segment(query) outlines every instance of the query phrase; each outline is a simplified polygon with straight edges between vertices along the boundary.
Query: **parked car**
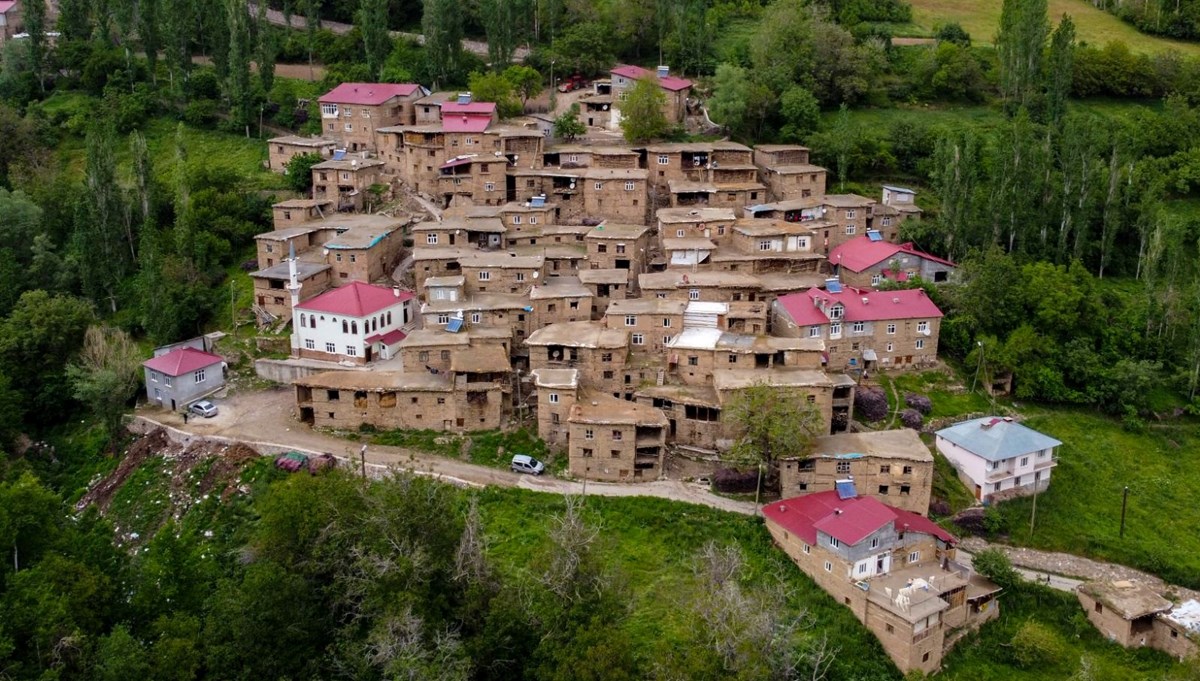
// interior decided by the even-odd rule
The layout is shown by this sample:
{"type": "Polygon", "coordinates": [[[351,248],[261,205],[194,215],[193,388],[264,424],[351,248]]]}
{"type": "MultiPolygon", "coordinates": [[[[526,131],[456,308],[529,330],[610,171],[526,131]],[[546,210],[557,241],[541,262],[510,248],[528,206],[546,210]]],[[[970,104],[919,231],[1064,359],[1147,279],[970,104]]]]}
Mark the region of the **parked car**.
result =
{"type": "Polygon", "coordinates": [[[513,472],[524,473],[535,475],[540,475],[544,473],[545,467],[543,463],[530,455],[517,454],[512,457],[510,468],[513,472]]]}
{"type": "Polygon", "coordinates": [[[189,407],[189,411],[193,414],[207,418],[215,417],[218,413],[218,407],[209,400],[202,400],[193,404],[189,407]]]}

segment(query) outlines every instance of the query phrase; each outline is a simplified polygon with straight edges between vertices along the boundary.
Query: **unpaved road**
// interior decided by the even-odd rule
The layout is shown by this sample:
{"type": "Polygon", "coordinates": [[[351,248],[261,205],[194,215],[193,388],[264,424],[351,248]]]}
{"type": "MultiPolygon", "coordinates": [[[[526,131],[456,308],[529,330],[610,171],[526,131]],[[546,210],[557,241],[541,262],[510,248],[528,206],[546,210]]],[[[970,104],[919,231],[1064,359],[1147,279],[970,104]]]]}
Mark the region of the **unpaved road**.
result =
{"type": "MultiPolygon", "coordinates": [[[[149,407],[139,408],[136,415],[145,421],[171,428],[176,436],[212,436],[237,440],[261,450],[295,449],[329,453],[358,463],[362,444],[318,432],[295,420],[293,390],[283,387],[263,391],[237,393],[219,400],[220,414],[212,419],[190,419],[185,426],[180,415],[149,407]]],[[[1161,579],[1128,567],[1065,554],[991,544],[979,538],[966,537],[959,547],[960,560],[969,565],[975,552],[994,547],[1003,549],[1026,580],[1042,582],[1057,590],[1072,592],[1085,580],[1132,579],[1164,592],[1171,589],[1181,599],[1200,598],[1200,592],[1165,584],[1161,579]]],[[[583,494],[584,482],[518,474],[406,448],[373,445],[367,448],[366,462],[375,467],[410,471],[472,486],[496,485],[557,494],[583,494]]],[[[586,483],[586,493],[604,496],[650,496],[702,505],[726,511],[750,515],[757,513],[756,505],[714,495],[703,485],[667,480],[636,484],[586,483]]]]}
{"type": "MultiPolygon", "coordinates": [[[[306,18],[302,15],[293,14],[289,25],[282,12],[278,10],[268,9],[266,15],[267,21],[273,25],[286,26],[296,30],[307,30],[306,18]]],[[[486,58],[488,54],[488,47],[487,42],[464,39],[462,45],[464,50],[486,58]]],[[[321,20],[321,27],[337,35],[344,35],[352,31],[353,25],[333,21],[321,20]]],[[[424,44],[424,35],[417,33],[411,33],[396,31],[389,31],[392,37],[398,39],[410,39],[415,41],[419,44],[424,44]]],[[[527,47],[516,47],[512,58],[513,62],[523,62],[530,52],[527,47]]],[[[252,16],[257,16],[257,5],[248,2],[249,11],[252,16]]]]}

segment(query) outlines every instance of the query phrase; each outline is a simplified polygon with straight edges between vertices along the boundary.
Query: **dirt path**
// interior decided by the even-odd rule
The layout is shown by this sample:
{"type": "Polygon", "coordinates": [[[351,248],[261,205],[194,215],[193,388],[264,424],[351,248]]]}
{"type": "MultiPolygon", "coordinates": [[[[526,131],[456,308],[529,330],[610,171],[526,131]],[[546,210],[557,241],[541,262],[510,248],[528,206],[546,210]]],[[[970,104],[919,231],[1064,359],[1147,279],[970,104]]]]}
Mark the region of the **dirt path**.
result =
{"type": "MultiPolygon", "coordinates": [[[[295,449],[315,453],[329,452],[348,462],[359,463],[361,444],[315,431],[296,421],[292,415],[294,398],[291,389],[281,389],[238,394],[219,400],[221,412],[215,419],[191,420],[184,426],[181,416],[153,408],[145,408],[137,410],[135,430],[147,430],[160,425],[166,427],[168,436],[177,441],[198,437],[210,437],[221,440],[236,440],[267,454],[295,449]]],[[[374,475],[383,475],[389,470],[404,470],[435,477],[464,486],[498,485],[559,494],[584,494],[584,483],[548,477],[533,477],[404,448],[372,445],[367,448],[366,460],[374,475]]],[[[727,499],[711,494],[706,486],[678,481],[663,480],[635,485],[591,482],[586,483],[586,493],[604,496],[650,496],[705,505],[722,510],[750,515],[756,512],[754,504],[727,499]]]]}
{"type": "MultiPolygon", "coordinates": [[[[266,15],[267,21],[273,25],[286,26],[296,30],[307,30],[306,18],[302,15],[293,14],[290,18],[290,24],[286,22],[283,14],[280,10],[268,9],[266,15]]],[[[488,54],[488,47],[487,42],[464,39],[462,45],[464,50],[486,58],[488,54]]],[[[333,21],[321,20],[321,28],[338,35],[344,35],[352,31],[353,25],[333,21]]],[[[390,31],[392,38],[413,40],[420,44],[424,44],[424,35],[417,33],[410,33],[398,31],[390,31]]],[[[517,47],[514,51],[512,61],[517,62],[523,62],[529,53],[529,49],[525,47],[517,47]]],[[[257,6],[253,3],[248,3],[249,11],[252,16],[257,16],[257,6]]]]}

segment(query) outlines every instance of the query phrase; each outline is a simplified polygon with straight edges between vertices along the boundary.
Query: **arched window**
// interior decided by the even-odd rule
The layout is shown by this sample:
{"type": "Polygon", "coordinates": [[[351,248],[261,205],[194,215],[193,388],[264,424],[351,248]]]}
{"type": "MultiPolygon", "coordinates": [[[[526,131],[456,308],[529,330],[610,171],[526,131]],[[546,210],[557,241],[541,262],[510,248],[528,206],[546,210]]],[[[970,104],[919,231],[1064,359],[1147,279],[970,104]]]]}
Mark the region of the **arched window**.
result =
{"type": "Polygon", "coordinates": [[[300,325],[302,328],[306,326],[306,315],[302,314],[300,316],[300,325]]]}
{"type": "Polygon", "coordinates": [[[392,322],[392,314],[389,310],[386,314],[386,322],[389,326],[392,322]]]}
{"type": "Polygon", "coordinates": [[[357,322],[353,321],[352,323],[351,321],[351,334],[356,335],[358,334],[357,322]]]}
{"type": "Polygon", "coordinates": [[[342,330],[343,334],[349,333],[349,326],[347,321],[343,319],[342,324],[342,330]]]}

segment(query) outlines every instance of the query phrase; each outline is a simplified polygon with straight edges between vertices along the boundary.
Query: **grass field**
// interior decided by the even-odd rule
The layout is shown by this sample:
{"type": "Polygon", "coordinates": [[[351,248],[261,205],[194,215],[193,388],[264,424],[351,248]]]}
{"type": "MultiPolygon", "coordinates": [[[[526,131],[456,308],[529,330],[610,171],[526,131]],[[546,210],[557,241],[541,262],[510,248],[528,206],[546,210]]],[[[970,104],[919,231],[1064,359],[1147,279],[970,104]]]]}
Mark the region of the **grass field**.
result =
{"type": "Polygon", "coordinates": [[[1195,502],[1200,495],[1200,431],[1195,424],[1152,425],[1145,434],[1123,430],[1117,421],[1087,410],[1031,408],[1022,410],[1031,416],[1025,423],[1064,442],[1048,491],[1038,497],[1036,530],[1030,535],[1031,498],[1018,500],[999,505],[1014,543],[1081,554],[1149,570],[1174,583],[1200,589],[1200,509],[1195,502]],[[1122,492],[1127,485],[1130,489],[1124,538],[1120,536],[1122,492]]]}
{"type": "MultiPolygon", "coordinates": [[[[1111,41],[1120,40],[1137,52],[1153,53],[1174,49],[1186,54],[1200,55],[1200,44],[1177,41],[1144,34],[1111,14],[1094,7],[1086,0],[1049,0],[1049,14],[1055,26],[1062,14],[1069,14],[1075,23],[1078,40],[1099,46],[1111,41]]],[[[1001,12],[1002,0],[910,0],[913,10],[913,25],[920,33],[929,34],[940,24],[957,22],[970,34],[975,44],[991,44],[997,31],[1001,12]]]]}

